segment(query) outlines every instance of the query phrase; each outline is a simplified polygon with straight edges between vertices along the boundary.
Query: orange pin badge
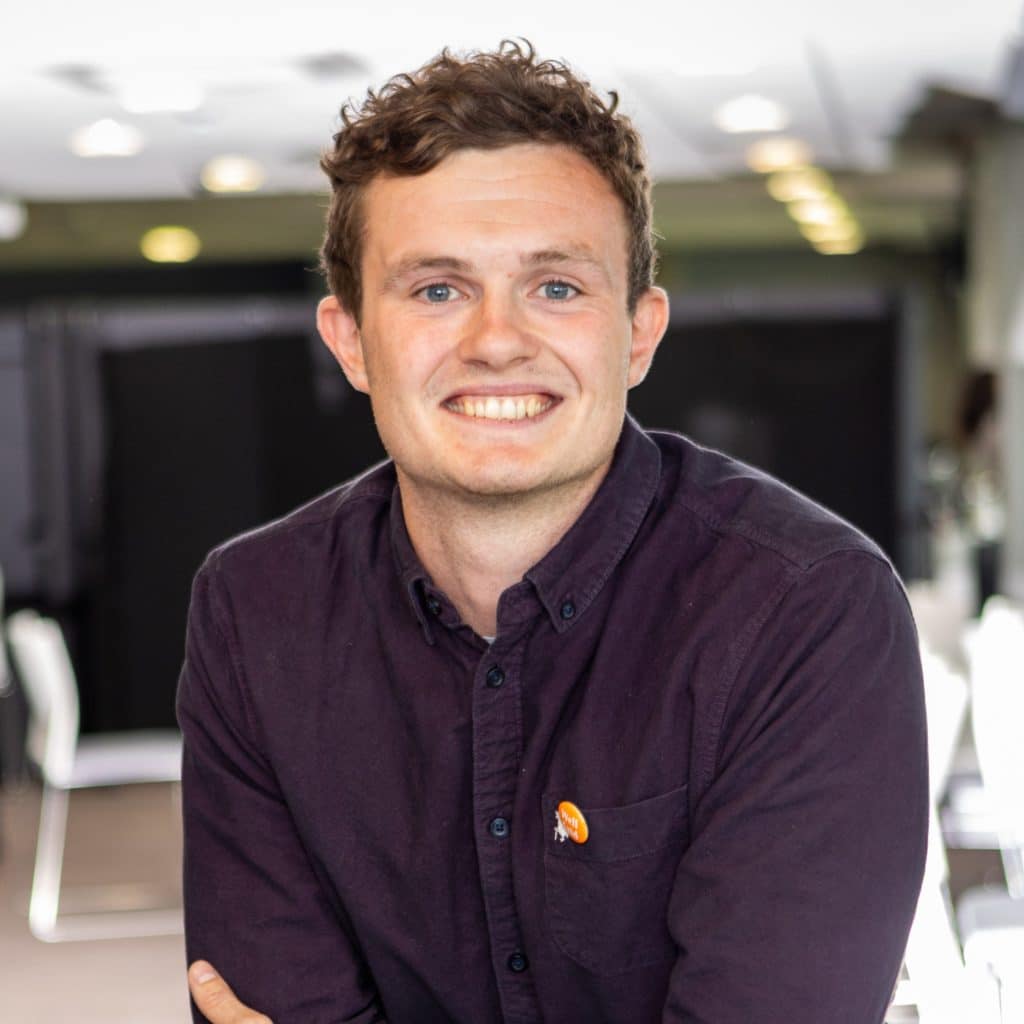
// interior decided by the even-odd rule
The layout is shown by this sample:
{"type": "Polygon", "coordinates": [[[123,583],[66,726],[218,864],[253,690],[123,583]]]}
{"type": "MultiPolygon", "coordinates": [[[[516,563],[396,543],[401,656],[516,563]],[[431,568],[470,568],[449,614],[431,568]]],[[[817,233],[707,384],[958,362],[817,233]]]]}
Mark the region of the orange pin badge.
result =
{"type": "Polygon", "coordinates": [[[563,843],[567,838],[578,844],[586,843],[589,836],[589,828],[585,817],[576,805],[568,801],[561,801],[558,806],[556,812],[555,838],[563,843]]]}

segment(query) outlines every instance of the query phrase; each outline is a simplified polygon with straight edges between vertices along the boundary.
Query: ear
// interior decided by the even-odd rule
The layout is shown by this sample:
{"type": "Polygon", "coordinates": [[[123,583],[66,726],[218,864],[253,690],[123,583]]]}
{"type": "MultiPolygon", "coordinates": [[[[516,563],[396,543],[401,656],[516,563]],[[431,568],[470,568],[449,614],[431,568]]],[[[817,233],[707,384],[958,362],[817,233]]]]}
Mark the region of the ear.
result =
{"type": "Polygon", "coordinates": [[[347,378],[356,390],[367,393],[369,389],[360,329],[351,313],[344,309],[332,294],[321,300],[317,309],[317,327],[323,341],[341,367],[347,378]]]}
{"type": "Polygon", "coordinates": [[[662,288],[651,286],[639,296],[632,320],[632,340],[629,358],[628,387],[631,388],[643,381],[653,360],[655,352],[667,328],[669,316],[669,302],[667,294],[662,288]]]}

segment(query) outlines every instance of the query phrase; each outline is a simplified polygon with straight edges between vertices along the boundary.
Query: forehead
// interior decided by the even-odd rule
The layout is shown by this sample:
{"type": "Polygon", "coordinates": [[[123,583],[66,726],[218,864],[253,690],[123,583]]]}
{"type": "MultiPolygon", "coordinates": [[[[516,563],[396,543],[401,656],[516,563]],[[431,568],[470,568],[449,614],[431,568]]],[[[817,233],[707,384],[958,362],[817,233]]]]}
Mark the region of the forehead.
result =
{"type": "Polygon", "coordinates": [[[625,264],[627,245],[625,208],[607,180],[586,158],[565,146],[528,144],[489,150],[468,149],[453,153],[427,173],[416,176],[380,176],[371,182],[364,197],[364,257],[370,262],[390,263],[408,252],[431,247],[446,249],[454,245],[494,255],[500,250],[518,251],[556,248],[571,240],[605,256],[611,265],[625,264]]]}

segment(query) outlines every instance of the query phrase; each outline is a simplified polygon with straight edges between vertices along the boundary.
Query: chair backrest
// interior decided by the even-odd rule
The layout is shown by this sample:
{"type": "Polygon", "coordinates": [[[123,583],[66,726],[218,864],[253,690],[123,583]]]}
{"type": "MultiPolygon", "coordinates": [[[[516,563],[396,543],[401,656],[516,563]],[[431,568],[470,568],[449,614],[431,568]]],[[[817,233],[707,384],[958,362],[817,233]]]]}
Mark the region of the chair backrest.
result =
{"type": "Polygon", "coordinates": [[[9,617],[6,628],[18,677],[24,689],[29,709],[28,754],[47,780],[55,785],[65,785],[70,778],[78,739],[79,721],[78,695],[73,671],[60,626],[54,619],[42,617],[32,610],[23,610],[9,617]]]}
{"type": "Polygon", "coordinates": [[[1020,854],[1024,847],[1024,746],[1021,742],[1021,723],[1024,719],[1024,613],[1006,598],[994,597],[987,601],[980,620],[964,639],[970,667],[972,725],[979,766],[985,790],[1001,823],[1000,842],[1008,888],[1014,897],[1024,896],[1024,873],[1020,854]]]}
{"type": "Polygon", "coordinates": [[[944,795],[966,716],[969,700],[969,690],[965,678],[927,644],[922,641],[921,652],[926,710],[929,771],[929,788],[932,802],[936,807],[944,795]]]}
{"type": "Polygon", "coordinates": [[[948,864],[938,816],[938,806],[943,796],[968,705],[967,681],[923,643],[921,650],[927,720],[930,800],[928,846],[924,877],[905,953],[905,963],[921,1024],[961,1024],[970,1018],[968,983],[948,894],[948,864]]]}
{"type": "Polygon", "coordinates": [[[970,616],[973,612],[973,604],[963,590],[936,581],[912,581],[907,584],[906,592],[923,646],[942,657],[949,664],[959,669],[963,667],[962,638],[970,616]]]}

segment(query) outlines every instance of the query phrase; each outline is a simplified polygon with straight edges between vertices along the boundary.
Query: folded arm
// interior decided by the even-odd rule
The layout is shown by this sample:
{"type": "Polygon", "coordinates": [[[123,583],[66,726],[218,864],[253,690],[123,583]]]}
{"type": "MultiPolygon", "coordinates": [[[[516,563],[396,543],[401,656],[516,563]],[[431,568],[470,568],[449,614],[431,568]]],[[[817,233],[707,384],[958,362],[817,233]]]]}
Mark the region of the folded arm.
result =
{"type": "MultiPolygon", "coordinates": [[[[262,752],[260,729],[239,661],[228,599],[219,584],[215,566],[206,565],[194,581],[184,661],[178,692],[178,719],[185,739],[182,777],[185,851],[184,871],[187,960],[209,960],[229,980],[239,999],[273,1018],[276,1024],[367,1024],[384,1020],[376,990],[341,908],[333,904],[301,841],[273,771],[262,752]]],[[[193,1007],[194,1020],[205,1020],[199,1008],[193,1007]]]]}
{"type": "Polygon", "coordinates": [[[927,826],[927,762],[921,671],[915,630],[899,582],[885,563],[861,552],[835,554],[800,575],[764,609],[763,620],[745,624],[747,648],[732,679],[723,679],[721,697],[722,729],[705,754],[705,787],[696,804],[692,842],[681,862],[669,909],[669,925],[680,950],[663,1015],[663,1024],[869,1024],[883,1019],[899,969],[923,871],[927,826]]]}

